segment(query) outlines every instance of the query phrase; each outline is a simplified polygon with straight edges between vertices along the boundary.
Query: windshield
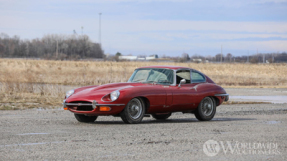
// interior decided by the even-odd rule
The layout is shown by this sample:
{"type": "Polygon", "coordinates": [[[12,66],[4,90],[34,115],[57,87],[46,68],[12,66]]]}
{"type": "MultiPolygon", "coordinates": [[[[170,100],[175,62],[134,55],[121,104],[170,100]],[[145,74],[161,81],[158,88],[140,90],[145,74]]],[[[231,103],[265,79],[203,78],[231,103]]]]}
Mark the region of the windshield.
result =
{"type": "Polygon", "coordinates": [[[173,82],[173,70],[168,69],[164,69],[155,68],[151,69],[141,69],[135,70],[133,74],[130,78],[128,82],[134,82],[151,83],[168,84],[172,84],[173,82]]]}

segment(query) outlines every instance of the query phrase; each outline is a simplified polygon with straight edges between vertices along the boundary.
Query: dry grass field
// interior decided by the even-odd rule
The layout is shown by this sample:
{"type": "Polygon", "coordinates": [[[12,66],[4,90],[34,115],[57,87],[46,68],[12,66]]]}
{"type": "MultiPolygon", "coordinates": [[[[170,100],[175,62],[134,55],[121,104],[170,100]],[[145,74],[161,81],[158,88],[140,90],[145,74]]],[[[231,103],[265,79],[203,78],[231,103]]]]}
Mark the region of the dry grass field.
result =
{"type": "Polygon", "coordinates": [[[287,87],[287,64],[230,64],[226,63],[222,64],[205,63],[207,64],[184,63],[162,62],[115,62],[93,61],[61,61],[39,60],[9,59],[0,59],[0,103],[1,101],[0,109],[18,109],[19,107],[16,103],[26,104],[22,107],[28,108],[32,108],[41,104],[43,107],[48,106],[59,105],[61,102],[65,92],[64,88],[58,85],[71,85],[75,86],[96,85],[117,82],[126,82],[136,67],[154,65],[169,65],[189,67],[199,70],[207,75],[218,84],[227,87],[287,87]]]}

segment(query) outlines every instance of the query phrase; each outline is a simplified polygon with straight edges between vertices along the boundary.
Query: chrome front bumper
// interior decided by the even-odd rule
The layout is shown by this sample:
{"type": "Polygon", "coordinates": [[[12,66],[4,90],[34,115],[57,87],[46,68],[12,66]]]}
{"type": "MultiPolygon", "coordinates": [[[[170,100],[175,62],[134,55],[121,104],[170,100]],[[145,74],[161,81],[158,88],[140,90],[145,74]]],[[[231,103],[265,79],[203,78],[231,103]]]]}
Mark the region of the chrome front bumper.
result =
{"type": "Polygon", "coordinates": [[[65,108],[67,106],[92,106],[93,109],[97,108],[97,106],[122,106],[126,104],[98,104],[94,99],[92,103],[68,103],[64,102],[67,100],[64,100],[62,104],[63,104],[63,108],[65,108]]]}

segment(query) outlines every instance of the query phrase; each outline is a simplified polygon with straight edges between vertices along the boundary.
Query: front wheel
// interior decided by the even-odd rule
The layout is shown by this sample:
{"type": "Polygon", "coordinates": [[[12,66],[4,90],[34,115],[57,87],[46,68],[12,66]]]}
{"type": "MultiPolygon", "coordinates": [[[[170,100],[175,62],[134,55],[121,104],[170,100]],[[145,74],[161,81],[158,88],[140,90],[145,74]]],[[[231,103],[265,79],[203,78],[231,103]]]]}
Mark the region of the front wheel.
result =
{"type": "Polygon", "coordinates": [[[129,101],[129,102],[125,108],[121,113],[120,115],[122,119],[125,123],[132,124],[136,124],[141,122],[144,116],[145,112],[145,105],[141,98],[134,98],[133,99],[129,101]]]}
{"type": "Polygon", "coordinates": [[[75,118],[80,122],[87,122],[85,123],[90,122],[94,122],[97,118],[99,116],[88,116],[80,114],[74,114],[75,118]]]}
{"type": "Polygon", "coordinates": [[[156,119],[157,120],[165,120],[171,116],[171,113],[167,113],[169,114],[152,114],[152,117],[156,119]]]}
{"type": "Polygon", "coordinates": [[[205,97],[200,103],[194,114],[195,114],[196,118],[201,121],[207,121],[211,120],[214,116],[216,112],[216,107],[214,99],[211,97],[205,97]]]}

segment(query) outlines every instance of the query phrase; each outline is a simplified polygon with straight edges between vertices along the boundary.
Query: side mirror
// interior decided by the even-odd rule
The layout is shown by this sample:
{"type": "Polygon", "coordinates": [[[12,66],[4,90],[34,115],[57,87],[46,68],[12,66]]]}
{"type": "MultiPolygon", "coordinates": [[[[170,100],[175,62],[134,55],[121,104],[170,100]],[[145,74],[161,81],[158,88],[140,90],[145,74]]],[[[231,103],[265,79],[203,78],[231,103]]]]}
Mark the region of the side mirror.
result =
{"type": "Polygon", "coordinates": [[[186,80],[184,79],[182,79],[179,84],[178,87],[181,87],[181,84],[185,84],[186,82],[186,80]]]}

